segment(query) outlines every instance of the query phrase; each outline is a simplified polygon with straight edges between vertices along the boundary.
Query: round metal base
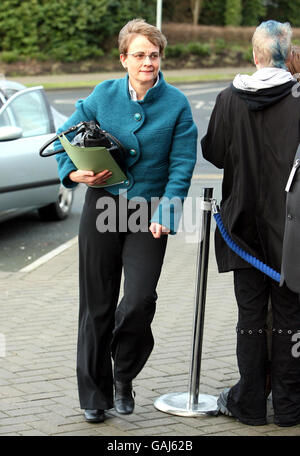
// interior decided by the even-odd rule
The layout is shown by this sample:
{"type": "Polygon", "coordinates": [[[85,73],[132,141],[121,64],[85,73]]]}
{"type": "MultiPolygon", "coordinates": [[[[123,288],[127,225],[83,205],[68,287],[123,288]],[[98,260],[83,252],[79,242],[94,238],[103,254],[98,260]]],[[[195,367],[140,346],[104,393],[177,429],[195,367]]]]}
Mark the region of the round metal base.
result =
{"type": "Polygon", "coordinates": [[[157,409],[163,412],[175,415],[182,416],[195,416],[207,414],[215,414],[218,408],[217,405],[217,397],[209,395],[203,394],[198,394],[198,404],[192,404],[190,407],[189,400],[189,393],[171,393],[161,396],[155,400],[154,405],[157,409]]]}

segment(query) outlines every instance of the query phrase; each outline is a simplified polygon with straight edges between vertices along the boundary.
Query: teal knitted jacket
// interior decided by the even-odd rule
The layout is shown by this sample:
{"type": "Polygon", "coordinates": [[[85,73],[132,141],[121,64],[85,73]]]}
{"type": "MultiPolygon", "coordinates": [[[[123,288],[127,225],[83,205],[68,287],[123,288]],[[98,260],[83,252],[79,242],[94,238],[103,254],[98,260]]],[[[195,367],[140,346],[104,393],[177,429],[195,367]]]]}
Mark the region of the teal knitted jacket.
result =
{"type": "MultiPolygon", "coordinates": [[[[153,197],[162,198],[150,221],[159,223],[169,228],[173,235],[176,231],[181,215],[182,203],[188,192],[197,154],[197,129],[192,117],[191,109],[188,101],[184,94],[176,88],[166,83],[160,71],[159,83],[154,87],[149,89],[143,100],[132,101],[128,89],[128,74],[125,78],[105,81],[97,85],[93,91],[86,99],[77,101],[75,111],[56,133],[59,133],[82,121],[97,120],[101,128],[109,132],[121,142],[127,151],[126,162],[128,180],[122,184],[106,187],[107,192],[116,195],[123,192],[128,199],[142,197],[149,202],[153,197]]],[[[65,152],[56,155],[59,176],[64,186],[70,188],[78,185],[69,179],[69,173],[77,169],[65,152]]],[[[60,142],[56,141],[54,145],[55,149],[61,148],[60,142]]],[[[71,141],[74,136],[74,132],[66,136],[71,141]]]]}

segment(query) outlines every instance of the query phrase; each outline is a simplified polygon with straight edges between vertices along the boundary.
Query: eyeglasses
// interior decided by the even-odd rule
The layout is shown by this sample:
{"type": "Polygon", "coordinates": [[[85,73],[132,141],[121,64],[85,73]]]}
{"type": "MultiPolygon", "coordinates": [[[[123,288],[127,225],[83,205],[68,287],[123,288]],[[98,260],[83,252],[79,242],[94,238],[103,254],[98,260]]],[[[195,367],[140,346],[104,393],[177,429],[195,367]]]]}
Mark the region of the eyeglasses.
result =
{"type": "Polygon", "coordinates": [[[160,57],[160,53],[158,52],[153,52],[149,54],[147,54],[143,52],[136,52],[132,53],[127,53],[124,55],[130,55],[134,57],[137,61],[144,61],[148,56],[151,61],[157,61],[160,57]]]}

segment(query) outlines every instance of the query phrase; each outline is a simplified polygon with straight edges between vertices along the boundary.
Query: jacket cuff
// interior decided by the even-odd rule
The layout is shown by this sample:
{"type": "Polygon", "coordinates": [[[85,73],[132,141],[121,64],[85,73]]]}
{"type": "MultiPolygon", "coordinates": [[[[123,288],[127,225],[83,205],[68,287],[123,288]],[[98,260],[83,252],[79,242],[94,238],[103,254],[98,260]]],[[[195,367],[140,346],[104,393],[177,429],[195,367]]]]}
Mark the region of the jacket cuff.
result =
{"type": "Polygon", "coordinates": [[[78,184],[77,182],[73,182],[69,177],[69,174],[73,171],[77,171],[77,168],[75,167],[71,167],[71,166],[67,168],[66,167],[61,170],[59,174],[60,179],[63,186],[67,188],[75,188],[78,184]]]}

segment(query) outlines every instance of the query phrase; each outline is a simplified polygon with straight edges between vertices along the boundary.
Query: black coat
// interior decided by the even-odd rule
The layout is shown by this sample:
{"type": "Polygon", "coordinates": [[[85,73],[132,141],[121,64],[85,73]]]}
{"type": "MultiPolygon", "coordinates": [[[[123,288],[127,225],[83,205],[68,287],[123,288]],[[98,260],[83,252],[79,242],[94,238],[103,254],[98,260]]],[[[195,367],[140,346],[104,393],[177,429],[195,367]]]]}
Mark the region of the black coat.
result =
{"type": "Polygon", "coordinates": [[[285,281],[288,287],[293,291],[300,294],[300,146],[299,146],[295,157],[293,169],[291,173],[291,181],[288,189],[287,189],[286,212],[285,229],[284,233],[282,258],[281,279],[281,285],[285,281]]]}
{"type": "MultiPolygon", "coordinates": [[[[275,91],[271,89],[258,90],[254,95],[236,90],[232,85],[219,94],[210,120],[207,133],[201,142],[204,158],[219,168],[224,168],[222,188],[221,214],[223,222],[229,234],[238,245],[280,273],[281,267],[283,234],[285,223],[286,185],[300,137],[300,97],[292,96],[291,89],[293,82],[277,87],[275,91]]],[[[245,268],[250,266],[228,248],[216,228],[215,243],[216,255],[219,272],[224,272],[239,268],[245,268]]]]}

